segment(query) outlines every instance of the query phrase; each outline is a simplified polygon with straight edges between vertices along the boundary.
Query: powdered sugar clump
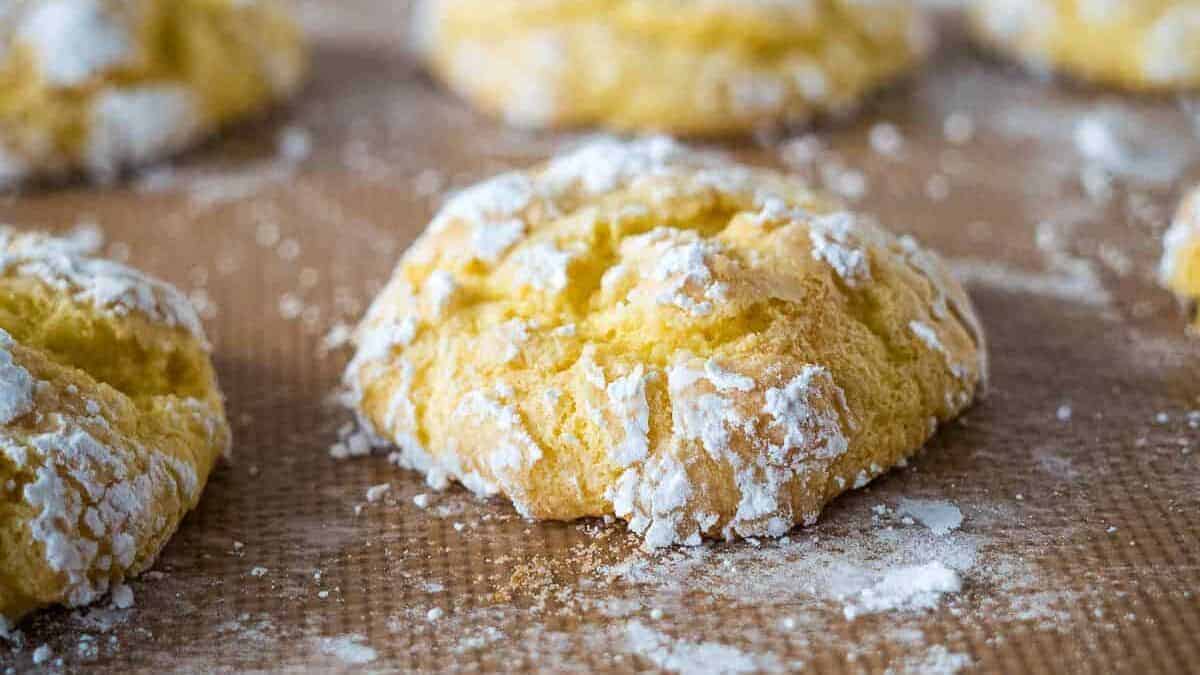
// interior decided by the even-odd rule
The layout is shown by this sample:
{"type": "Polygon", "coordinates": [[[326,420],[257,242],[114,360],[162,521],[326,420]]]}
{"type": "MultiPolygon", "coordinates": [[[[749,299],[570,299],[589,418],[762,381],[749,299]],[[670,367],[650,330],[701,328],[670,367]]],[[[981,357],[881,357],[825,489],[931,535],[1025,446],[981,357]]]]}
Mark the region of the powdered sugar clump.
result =
{"type": "Polygon", "coordinates": [[[321,639],[318,645],[320,653],[334,657],[343,663],[349,665],[362,665],[370,663],[376,660],[378,655],[375,649],[366,644],[366,637],[359,634],[351,634],[342,636],[321,639]]]}
{"type": "Polygon", "coordinates": [[[515,256],[518,267],[518,276],[521,281],[537,289],[557,293],[565,290],[568,284],[567,270],[574,256],[569,252],[561,250],[549,243],[542,243],[520,250],[515,256]]]}
{"type": "Polygon", "coordinates": [[[849,286],[854,287],[870,279],[870,261],[866,251],[856,239],[856,220],[853,214],[846,212],[839,212],[814,218],[810,224],[810,236],[812,243],[812,255],[814,259],[826,261],[849,286]]]}
{"type": "Polygon", "coordinates": [[[942,595],[959,592],[963,586],[958,572],[937,561],[920,565],[889,570],[867,587],[863,589],[844,606],[845,618],[853,619],[862,614],[898,610],[912,610],[931,609],[937,606],[942,595]]]}
{"type": "Polygon", "coordinates": [[[648,378],[642,366],[638,365],[628,374],[615,380],[607,386],[607,395],[614,414],[621,423],[623,430],[623,438],[611,451],[612,459],[620,466],[626,466],[645,459],[649,451],[649,420],[650,412],[646,397],[645,385],[648,378]]]}
{"type": "Polygon", "coordinates": [[[29,12],[22,20],[17,30],[17,39],[34,49],[42,75],[49,84],[59,87],[68,87],[82,84],[98,73],[130,57],[133,52],[129,31],[105,7],[99,0],[54,0],[50,2],[34,3],[29,12]]]}
{"type": "Polygon", "coordinates": [[[781,671],[781,665],[774,656],[750,654],[729,646],[712,642],[692,642],[675,639],[636,620],[626,623],[624,649],[645,659],[657,667],[668,672],[695,674],[728,674],[781,671]]]}
{"type": "Polygon", "coordinates": [[[111,598],[113,606],[118,609],[131,609],[135,604],[135,596],[129,585],[121,583],[115,586],[111,592],[111,598]]]}
{"type": "Polygon", "coordinates": [[[963,517],[959,508],[950,502],[945,501],[902,498],[897,509],[900,514],[912,516],[928,528],[937,536],[943,536],[960,527],[963,521],[963,517]]]}

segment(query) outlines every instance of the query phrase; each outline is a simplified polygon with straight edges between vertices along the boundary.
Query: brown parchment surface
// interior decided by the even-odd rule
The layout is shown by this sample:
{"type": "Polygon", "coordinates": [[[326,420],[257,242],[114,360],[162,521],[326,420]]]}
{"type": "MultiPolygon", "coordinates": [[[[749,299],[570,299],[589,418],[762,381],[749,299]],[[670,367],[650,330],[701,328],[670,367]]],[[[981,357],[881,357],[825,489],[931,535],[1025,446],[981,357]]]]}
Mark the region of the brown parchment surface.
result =
{"type": "Polygon", "coordinates": [[[434,86],[404,50],[405,4],[379,0],[310,2],[298,5],[314,40],[314,81],[293,104],[154,171],[105,189],[75,185],[0,198],[0,221],[61,231],[92,221],[107,235],[106,251],[177,284],[202,304],[236,435],[234,458],[216,471],[200,504],[163,553],[154,574],[133,582],[133,609],[49,610],[22,623],[23,647],[0,646],[0,669],[34,670],[30,656],[43,643],[55,653],[42,669],[91,672],[360,671],[647,671],[714,667],[823,672],[1196,672],[1200,667],[1200,431],[1189,424],[1188,412],[1200,409],[1200,341],[1185,337],[1183,312],[1154,282],[1161,233],[1185,186],[1200,178],[1199,145],[1186,100],[1138,100],[1033,78],[973,51],[952,30],[927,72],[881,96],[857,118],[816,129],[827,149],[813,166],[797,160],[793,136],[722,145],[749,162],[795,169],[814,182],[860,171],[869,186],[855,207],[939,250],[962,272],[989,333],[992,369],[991,393],[960,422],[943,429],[914,462],[833,503],[816,526],[794,532],[788,541],[728,544],[643,556],[619,523],[525,523],[503,501],[478,502],[459,487],[437,494],[381,457],[335,462],[327,452],[348,416],[329,402],[347,354],[321,346],[335,325],[353,323],[446,192],[498,171],[539,161],[578,135],[520,133],[480,116],[434,86]],[[844,618],[856,578],[935,559],[959,566],[965,587],[925,611],[891,611],[844,618]],[[1103,108],[1120,117],[1165,176],[1118,176],[1089,196],[1079,180],[1085,166],[1072,137],[1080,119],[1103,108]],[[964,514],[960,529],[940,537],[902,514],[904,497],[951,502],[964,514]],[[880,121],[894,124],[905,140],[896,158],[872,149],[868,133],[880,121]],[[943,123],[955,111],[974,121],[974,137],[962,144],[946,141],[943,123]],[[290,164],[278,152],[279,135],[312,139],[308,159],[290,164]],[[391,485],[381,501],[366,503],[369,486],[391,485]]]}

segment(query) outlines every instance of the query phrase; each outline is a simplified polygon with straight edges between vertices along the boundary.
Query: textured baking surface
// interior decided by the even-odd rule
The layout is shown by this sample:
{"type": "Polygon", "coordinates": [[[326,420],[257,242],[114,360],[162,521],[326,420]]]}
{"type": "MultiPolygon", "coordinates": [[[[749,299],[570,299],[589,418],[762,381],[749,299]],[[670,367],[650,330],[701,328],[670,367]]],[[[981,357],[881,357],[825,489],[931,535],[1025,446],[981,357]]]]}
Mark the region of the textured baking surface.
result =
{"type": "Polygon", "coordinates": [[[133,583],[134,608],[43,612],[24,624],[21,651],[0,646],[0,668],[30,669],[38,647],[47,667],[105,672],[259,670],[642,670],[723,667],[728,671],[809,667],[818,672],[1189,672],[1200,662],[1200,429],[1200,344],[1186,339],[1174,298],[1154,285],[1160,238],[1184,186],[1200,178],[1195,129],[1179,101],[1134,101],[1029,79],[951,44],[914,90],[887,93],[858,121],[822,129],[824,172],[806,163],[814,144],[791,138],[736,149],[743,161],[788,168],[853,195],[867,186],[856,207],[942,251],[963,275],[989,332],[993,379],[989,397],[941,434],[908,466],[834,502],[815,527],[793,532],[789,542],[714,546],[646,558],[618,525],[526,523],[503,503],[480,503],[459,489],[437,494],[381,458],[335,461],[328,452],[347,416],[328,403],[346,354],[321,348],[334,325],[356,318],[446,191],[508,167],[531,165],[571,138],[508,132],[435,90],[398,47],[403,10],[383,0],[340,4],[336,15],[324,15],[316,1],[303,6],[317,38],[315,82],[292,109],[232,135],[175,165],[106,192],[77,188],[0,200],[0,219],[60,230],[93,221],[109,236],[108,251],[178,284],[202,305],[235,430],[235,461],[216,470],[200,506],[169,544],[151,578],[133,583]],[[933,562],[956,573],[962,589],[953,590],[933,562]]]}

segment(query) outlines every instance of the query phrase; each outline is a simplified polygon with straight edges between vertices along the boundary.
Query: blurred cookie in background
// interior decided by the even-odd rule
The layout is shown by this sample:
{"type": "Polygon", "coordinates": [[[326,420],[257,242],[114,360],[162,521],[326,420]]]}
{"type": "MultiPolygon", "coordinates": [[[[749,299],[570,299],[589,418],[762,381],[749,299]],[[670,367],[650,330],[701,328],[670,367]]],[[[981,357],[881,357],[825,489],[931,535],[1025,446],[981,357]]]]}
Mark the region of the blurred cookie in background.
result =
{"type": "Polygon", "coordinates": [[[83,172],[99,180],[113,179],[123,168],[149,163],[201,141],[227,123],[254,114],[293,94],[302,84],[307,67],[306,49],[298,26],[280,4],[267,0],[23,0],[0,5],[0,187],[10,187],[30,179],[56,178],[83,172]]]}
{"type": "Polygon", "coordinates": [[[705,136],[743,133],[784,124],[803,124],[817,114],[839,113],[854,108],[865,96],[916,68],[932,44],[932,31],[922,11],[902,0],[774,0],[767,2],[716,0],[595,2],[590,0],[419,0],[414,15],[415,44],[435,75],[456,93],[474,105],[519,127],[597,126],[626,131],[652,131],[705,136]]]}
{"type": "Polygon", "coordinates": [[[975,34],[982,43],[1018,59],[1036,72],[1060,73],[1083,81],[1135,91],[1164,92],[1192,89],[1200,84],[1200,3],[1194,0],[976,0],[970,8],[971,24],[975,34]]]}

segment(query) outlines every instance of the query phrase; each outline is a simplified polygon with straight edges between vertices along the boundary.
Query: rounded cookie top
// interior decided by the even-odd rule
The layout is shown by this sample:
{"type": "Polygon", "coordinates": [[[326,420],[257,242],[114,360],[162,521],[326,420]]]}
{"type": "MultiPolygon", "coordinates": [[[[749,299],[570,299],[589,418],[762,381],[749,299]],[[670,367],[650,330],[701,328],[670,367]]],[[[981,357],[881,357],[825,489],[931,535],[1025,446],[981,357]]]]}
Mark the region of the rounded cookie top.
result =
{"type": "Polygon", "coordinates": [[[298,28],[275,0],[18,0],[6,4],[0,15],[0,186],[83,171],[105,180],[127,166],[146,163],[185,148],[227,122],[254,113],[294,92],[302,81],[307,61],[298,28]]]}
{"type": "Polygon", "coordinates": [[[230,439],[221,397],[197,316],[178,291],[125,266],[88,258],[79,243],[0,227],[0,623],[15,620],[34,608],[57,603],[80,605],[94,601],[115,584],[149,566],[188,510],[194,507],[216,459],[228,450],[230,439]]]}
{"type": "Polygon", "coordinates": [[[849,0],[691,0],[668,3],[645,0],[421,0],[414,15],[415,42],[432,69],[454,91],[482,109],[522,126],[600,125],[622,130],[649,130],[698,135],[742,133],[764,127],[807,122],[814,114],[844,111],[887,82],[913,69],[932,43],[926,17],[909,2],[889,0],[866,3],[849,0]]]}
{"type": "Polygon", "coordinates": [[[828,499],[869,480],[916,451],[941,423],[970,404],[986,372],[984,339],[969,300],[934,255],[842,208],[785,175],[750,168],[655,138],[628,143],[602,139],[529,171],[503,175],[453,196],[405,256],[358,330],[358,351],[345,374],[352,398],[368,428],[397,445],[396,462],[423,472],[434,488],[457,480],[480,495],[504,494],[524,516],[555,519],[613,514],[628,521],[650,547],[724,536],[781,535],[798,522],[812,522],[828,499]]]}
{"type": "MultiPolygon", "coordinates": [[[[1200,298],[1200,188],[1194,188],[1184,199],[1171,225],[1164,237],[1164,251],[1160,267],[1160,280],[1163,285],[1194,306],[1200,298]]],[[[1200,315],[1193,316],[1197,328],[1200,328],[1200,315]]]]}
{"type": "Polygon", "coordinates": [[[972,5],[972,25],[982,41],[1019,58],[1037,71],[1059,71],[1079,79],[1132,90],[1170,91],[1200,87],[1200,42],[1194,38],[1200,28],[1200,5],[1191,0],[1140,0],[1136,2],[1116,2],[1109,0],[980,0],[972,5]]]}

